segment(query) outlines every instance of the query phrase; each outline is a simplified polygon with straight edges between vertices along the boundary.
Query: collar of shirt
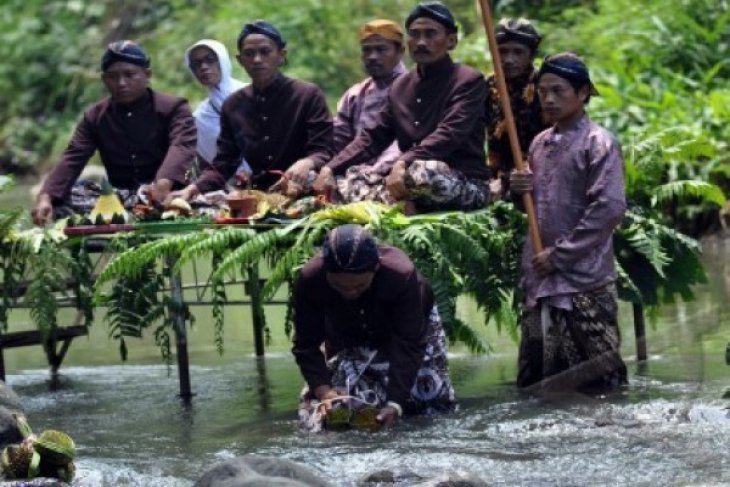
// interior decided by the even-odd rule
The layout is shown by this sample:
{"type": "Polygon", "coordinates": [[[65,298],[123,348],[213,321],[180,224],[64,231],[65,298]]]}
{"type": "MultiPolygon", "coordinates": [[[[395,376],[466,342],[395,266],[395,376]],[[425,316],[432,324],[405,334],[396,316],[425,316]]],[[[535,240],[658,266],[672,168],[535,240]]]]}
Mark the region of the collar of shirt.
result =
{"type": "Polygon", "coordinates": [[[555,144],[569,145],[587,125],[589,121],[588,114],[584,113],[581,117],[575,121],[573,125],[570,128],[563,132],[558,132],[557,126],[553,126],[549,135],[545,140],[545,145],[547,146],[555,144]]]}
{"type": "Polygon", "coordinates": [[[121,113],[133,113],[154,103],[153,97],[151,89],[148,88],[144,95],[133,101],[129,103],[121,103],[110,101],[110,103],[114,111],[121,113]]]}
{"type": "Polygon", "coordinates": [[[280,72],[275,79],[265,88],[263,90],[259,90],[252,85],[253,92],[255,95],[268,96],[274,93],[285,83],[287,78],[280,72]]]}
{"type": "Polygon", "coordinates": [[[429,65],[417,65],[417,71],[419,78],[423,79],[432,78],[452,71],[454,63],[450,56],[447,54],[441,59],[429,65]]]}
{"type": "Polygon", "coordinates": [[[399,64],[395,66],[390,76],[387,81],[377,80],[371,78],[374,83],[378,89],[382,89],[387,87],[391,85],[396,78],[403,74],[407,72],[407,69],[402,61],[399,64]]]}

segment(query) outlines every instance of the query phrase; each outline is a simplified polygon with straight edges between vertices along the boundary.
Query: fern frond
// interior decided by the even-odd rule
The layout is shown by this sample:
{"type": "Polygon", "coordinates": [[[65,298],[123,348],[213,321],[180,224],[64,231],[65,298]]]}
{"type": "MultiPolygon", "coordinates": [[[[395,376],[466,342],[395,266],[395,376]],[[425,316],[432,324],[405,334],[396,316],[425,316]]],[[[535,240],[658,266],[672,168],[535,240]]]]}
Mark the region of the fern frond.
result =
{"type": "Polygon", "coordinates": [[[693,180],[680,180],[671,182],[655,187],[651,192],[651,202],[652,206],[670,201],[676,198],[693,197],[721,208],[727,201],[722,189],[718,186],[709,182],[693,180]]]}

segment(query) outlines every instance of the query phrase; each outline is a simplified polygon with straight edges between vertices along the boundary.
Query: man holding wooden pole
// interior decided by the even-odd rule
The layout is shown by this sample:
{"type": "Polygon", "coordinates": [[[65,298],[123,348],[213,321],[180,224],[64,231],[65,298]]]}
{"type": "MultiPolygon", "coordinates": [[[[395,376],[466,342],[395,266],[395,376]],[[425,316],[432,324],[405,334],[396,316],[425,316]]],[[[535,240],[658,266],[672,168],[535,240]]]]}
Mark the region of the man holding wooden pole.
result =
{"type": "Polygon", "coordinates": [[[524,165],[492,22],[491,10],[487,0],[479,0],[484,24],[495,69],[495,79],[501,100],[515,167],[510,177],[511,191],[522,195],[529,226],[529,236],[523,254],[523,286],[526,296],[520,325],[522,334],[519,353],[517,386],[521,387],[582,388],[611,388],[627,383],[626,367],[620,356],[620,335],[618,326],[612,234],[626,210],[623,175],[623,160],[619,143],[610,133],[590,120],[583,109],[592,96],[599,95],[592,84],[586,64],[571,52],[546,58],[537,75],[538,93],[542,109],[554,125],[537,136],[530,147],[529,168],[524,165]]]}

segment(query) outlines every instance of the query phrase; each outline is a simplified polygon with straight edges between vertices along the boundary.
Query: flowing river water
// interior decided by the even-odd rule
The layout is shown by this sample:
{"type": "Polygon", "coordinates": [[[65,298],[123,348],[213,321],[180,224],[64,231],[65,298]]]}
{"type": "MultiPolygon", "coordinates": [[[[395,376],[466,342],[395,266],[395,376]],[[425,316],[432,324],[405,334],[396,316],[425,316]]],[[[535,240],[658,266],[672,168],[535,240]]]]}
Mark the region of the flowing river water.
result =
{"type": "MultiPolygon", "coordinates": [[[[227,311],[225,353],[221,358],[214,349],[208,308],[194,308],[198,319],[190,335],[191,373],[194,398],[190,406],[183,405],[176,396],[179,387],[174,367],[169,375],[151,338],[130,343],[130,359],[123,364],[103,322],[98,318],[89,337],[76,339],[64,363],[59,389],[51,392],[45,359],[37,346],[6,351],[7,382],[21,397],[34,430],[60,429],[72,435],[78,447],[76,486],[190,486],[214,463],[249,452],[286,458],[305,464],[335,485],[357,485],[367,474],[390,469],[404,479],[400,485],[413,485],[419,477],[434,484],[452,474],[467,473],[497,485],[730,485],[730,399],[722,399],[729,385],[730,369],[725,363],[724,350],[730,336],[730,238],[706,240],[704,260],[709,273],[709,284],[697,289],[696,301],[662,306],[647,326],[649,361],[637,364],[630,307],[622,305],[623,353],[630,371],[630,385],[625,391],[606,397],[575,395],[539,399],[520,395],[514,387],[516,346],[510,338],[478,323],[479,317],[467,303],[459,313],[482,330],[494,348],[489,355],[475,356],[456,346],[450,352],[451,373],[461,405],[460,412],[448,416],[408,419],[392,430],[373,434],[358,432],[308,434],[298,431],[295,412],[302,379],[289,351],[290,345],[282,330],[282,308],[267,308],[267,318],[273,334],[264,362],[254,359],[248,309],[234,306],[227,311]]],[[[10,320],[26,322],[23,312],[15,312],[10,320]]]]}

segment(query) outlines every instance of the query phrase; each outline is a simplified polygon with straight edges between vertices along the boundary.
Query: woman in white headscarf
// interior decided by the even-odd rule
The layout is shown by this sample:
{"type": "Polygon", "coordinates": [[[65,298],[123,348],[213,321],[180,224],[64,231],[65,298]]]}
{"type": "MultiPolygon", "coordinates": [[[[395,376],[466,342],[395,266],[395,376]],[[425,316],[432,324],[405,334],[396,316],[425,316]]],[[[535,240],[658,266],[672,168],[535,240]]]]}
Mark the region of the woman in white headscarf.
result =
{"type": "MultiPolygon", "coordinates": [[[[215,156],[217,139],[220,132],[220,111],[224,101],[231,94],[247,85],[231,77],[231,63],[228,52],[223,44],[215,40],[203,39],[190,46],[185,53],[185,64],[195,77],[208,91],[208,97],[202,101],[193,114],[195,119],[198,136],[197,141],[197,152],[203,165],[211,163],[215,156]]],[[[250,168],[244,159],[236,172],[250,173],[250,168]]]]}

